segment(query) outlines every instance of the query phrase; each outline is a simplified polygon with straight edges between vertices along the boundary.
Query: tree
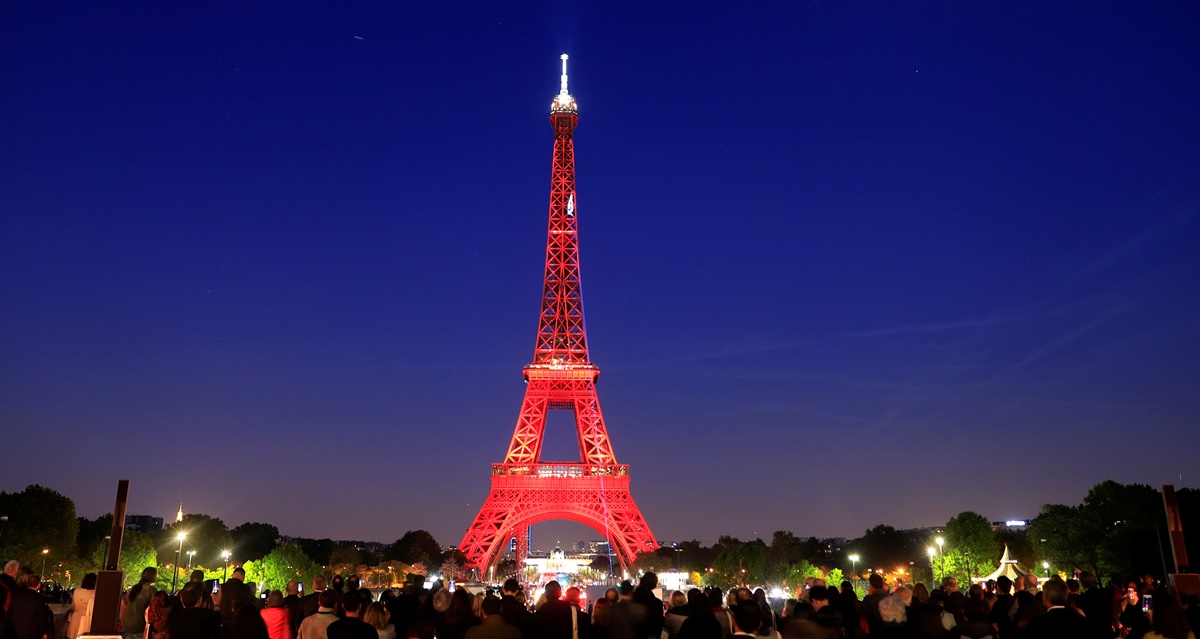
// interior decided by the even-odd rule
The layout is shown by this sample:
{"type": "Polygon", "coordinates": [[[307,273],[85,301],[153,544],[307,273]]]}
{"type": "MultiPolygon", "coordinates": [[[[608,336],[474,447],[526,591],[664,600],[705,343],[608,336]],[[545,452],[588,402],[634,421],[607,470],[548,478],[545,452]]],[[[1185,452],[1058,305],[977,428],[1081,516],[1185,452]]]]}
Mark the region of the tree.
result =
{"type": "Polygon", "coordinates": [[[360,551],[354,545],[342,543],[336,546],[331,553],[328,563],[330,565],[345,565],[356,566],[362,563],[360,551]]]}
{"type": "Polygon", "coordinates": [[[889,525],[878,525],[865,532],[864,536],[854,541],[850,546],[861,556],[862,562],[858,567],[870,569],[871,567],[882,568],[889,572],[900,566],[907,567],[912,553],[912,542],[908,536],[889,525]]]}
{"type": "Polygon", "coordinates": [[[1161,571],[1162,565],[1158,553],[1159,543],[1168,543],[1161,537],[1166,525],[1160,492],[1144,485],[1123,485],[1110,480],[1093,486],[1079,506],[1048,504],[1030,524],[1028,536],[1035,553],[1035,560],[1041,560],[1037,553],[1043,553],[1053,569],[1067,571],[1076,568],[1089,570],[1101,576],[1113,573],[1136,574],[1161,571]]]}
{"type": "Polygon", "coordinates": [[[1161,573],[1163,564],[1158,553],[1160,547],[1169,547],[1161,535],[1167,528],[1161,493],[1147,485],[1137,484],[1125,485],[1109,480],[1095,485],[1083,499],[1082,509],[1092,525],[1103,527],[1107,533],[1101,538],[1098,550],[1101,567],[1107,572],[1118,572],[1125,574],[1161,573]]]}
{"type": "Polygon", "coordinates": [[[767,546],[760,538],[745,543],[735,538],[722,536],[718,540],[718,545],[723,548],[714,563],[714,572],[721,583],[728,585],[740,585],[762,583],[766,581],[767,553],[767,546]]]}
{"type": "Polygon", "coordinates": [[[231,552],[234,558],[240,561],[258,560],[265,556],[275,549],[279,543],[279,531],[277,527],[271,524],[246,522],[229,531],[232,542],[231,552]]]}
{"type": "Polygon", "coordinates": [[[710,566],[711,567],[717,556],[710,547],[703,546],[698,540],[683,541],[678,544],[680,564],[684,571],[705,573],[710,566]]]}
{"type": "Polygon", "coordinates": [[[403,583],[410,571],[411,567],[399,561],[389,561],[381,563],[373,569],[375,587],[391,588],[403,583]]]}
{"type": "Polygon", "coordinates": [[[317,563],[323,565],[329,565],[331,554],[336,545],[331,539],[324,538],[322,539],[307,539],[301,540],[300,545],[303,552],[317,563]]]}
{"type": "MultiPolygon", "coordinates": [[[[107,548],[109,541],[105,538],[110,535],[112,526],[112,514],[105,514],[95,520],[91,520],[81,517],[77,517],[78,529],[75,553],[77,557],[90,561],[98,548],[107,548]]],[[[102,568],[104,559],[96,563],[96,568],[102,568]]]]}
{"type": "Polygon", "coordinates": [[[790,566],[785,576],[781,581],[794,589],[799,590],[807,578],[824,578],[825,574],[821,569],[807,561],[803,560],[790,566]]]}
{"type": "Polygon", "coordinates": [[[1035,553],[1032,561],[1038,561],[1043,555],[1056,566],[1071,566],[1091,571],[1102,576],[1098,549],[1105,530],[1093,524],[1081,508],[1057,504],[1047,504],[1030,523],[1027,536],[1035,553]]]}
{"type": "Polygon", "coordinates": [[[225,564],[221,553],[231,549],[232,541],[228,528],[221,519],[202,514],[189,514],[184,516],[182,522],[172,524],[156,535],[156,542],[159,552],[160,563],[164,565],[174,564],[179,553],[179,563],[187,565],[187,551],[192,550],[196,551],[192,565],[216,566],[225,564]],[[181,552],[178,536],[182,531],[185,535],[181,552]]]}
{"type": "Polygon", "coordinates": [[[642,572],[653,572],[657,573],[672,570],[675,565],[674,557],[669,557],[656,551],[647,551],[639,553],[632,566],[634,570],[642,572]]]}
{"type": "Polygon", "coordinates": [[[27,487],[19,493],[0,492],[0,512],[9,517],[0,540],[0,557],[16,559],[27,565],[40,565],[44,555],[56,563],[75,554],[79,523],[76,517],[75,506],[72,500],[51,489],[35,484],[27,487]],[[44,549],[49,549],[49,553],[43,554],[44,549]]]}
{"type": "Polygon", "coordinates": [[[768,553],[768,561],[775,564],[784,565],[796,564],[807,558],[804,552],[805,543],[791,532],[779,530],[773,533],[768,553]]]}
{"type": "Polygon", "coordinates": [[[969,584],[969,576],[979,576],[991,571],[996,561],[1000,556],[1001,550],[997,543],[989,521],[981,515],[970,511],[964,511],[949,520],[944,528],[945,545],[943,548],[944,574],[954,574],[962,584],[969,584]]]}
{"type": "Polygon", "coordinates": [[[451,555],[449,558],[444,561],[440,568],[440,572],[444,579],[457,582],[465,579],[468,573],[464,565],[451,555]]]}
{"type": "Polygon", "coordinates": [[[242,565],[246,572],[248,581],[253,581],[262,584],[261,590],[284,590],[288,581],[294,580],[304,583],[310,583],[314,577],[323,573],[323,569],[302,552],[298,546],[291,544],[281,544],[259,561],[249,561],[242,565]]]}
{"type": "MultiPolygon", "coordinates": [[[[152,536],[147,533],[126,530],[123,534],[118,569],[124,572],[124,586],[127,588],[137,583],[144,568],[151,567],[158,567],[158,553],[152,536]]],[[[98,567],[103,567],[106,561],[108,548],[106,544],[100,544],[94,548],[90,557],[94,565],[98,567]]]]}
{"type": "Polygon", "coordinates": [[[411,565],[421,563],[427,566],[431,565],[436,566],[441,564],[442,558],[442,552],[440,546],[429,532],[422,530],[409,530],[392,545],[387,556],[388,559],[397,560],[411,565]]]}

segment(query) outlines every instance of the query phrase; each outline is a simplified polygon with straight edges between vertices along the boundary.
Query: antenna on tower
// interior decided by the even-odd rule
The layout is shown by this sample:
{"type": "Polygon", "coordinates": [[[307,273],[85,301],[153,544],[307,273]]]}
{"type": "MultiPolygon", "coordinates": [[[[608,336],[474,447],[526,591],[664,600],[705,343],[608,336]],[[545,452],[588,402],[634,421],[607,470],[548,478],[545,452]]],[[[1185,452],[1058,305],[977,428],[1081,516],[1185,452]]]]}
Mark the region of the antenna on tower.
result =
{"type": "Polygon", "coordinates": [[[568,89],[567,61],[569,58],[568,54],[564,53],[560,56],[562,63],[562,73],[560,77],[560,92],[554,99],[551,106],[552,113],[575,113],[577,108],[574,98],[569,94],[568,89]]]}
{"type": "Polygon", "coordinates": [[[567,61],[569,58],[568,54],[564,53],[559,57],[562,61],[562,73],[560,77],[561,86],[560,93],[564,95],[568,94],[568,84],[567,65],[567,61]]]}

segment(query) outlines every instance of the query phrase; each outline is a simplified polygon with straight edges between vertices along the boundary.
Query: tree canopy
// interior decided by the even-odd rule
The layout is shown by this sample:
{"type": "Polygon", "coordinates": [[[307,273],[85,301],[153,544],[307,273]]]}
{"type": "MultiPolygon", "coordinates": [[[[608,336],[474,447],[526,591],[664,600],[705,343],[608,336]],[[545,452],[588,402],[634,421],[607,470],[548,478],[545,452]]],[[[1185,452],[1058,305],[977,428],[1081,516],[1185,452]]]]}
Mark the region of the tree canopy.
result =
{"type": "Polygon", "coordinates": [[[231,554],[237,561],[247,561],[260,559],[268,554],[278,546],[280,534],[278,528],[272,524],[251,522],[246,522],[229,531],[232,542],[231,554]]]}
{"type": "Polygon", "coordinates": [[[210,567],[223,564],[222,553],[232,548],[232,539],[228,529],[221,519],[202,514],[189,514],[184,516],[182,522],[173,523],[157,534],[155,539],[159,554],[160,565],[174,564],[178,553],[180,564],[186,565],[188,550],[196,551],[192,563],[210,567]],[[178,536],[181,532],[185,534],[181,551],[178,536]]]}
{"type": "Polygon", "coordinates": [[[246,570],[247,580],[262,584],[262,590],[284,590],[288,581],[295,580],[301,583],[310,583],[314,577],[323,573],[323,568],[311,560],[297,545],[282,543],[260,560],[247,562],[242,566],[246,570]]]}
{"type": "Polygon", "coordinates": [[[17,493],[0,492],[0,512],[8,516],[0,542],[0,557],[15,558],[25,564],[33,565],[41,561],[44,550],[50,550],[46,554],[51,560],[58,561],[75,555],[79,523],[77,519],[74,502],[69,498],[51,489],[34,484],[17,493]]]}
{"type": "Polygon", "coordinates": [[[392,544],[387,559],[400,561],[410,565],[420,563],[426,566],[440,566],[442,562],[442,552],[441,547],[429,532],[419,529],[407,531],[402,537],[392,544]]]}

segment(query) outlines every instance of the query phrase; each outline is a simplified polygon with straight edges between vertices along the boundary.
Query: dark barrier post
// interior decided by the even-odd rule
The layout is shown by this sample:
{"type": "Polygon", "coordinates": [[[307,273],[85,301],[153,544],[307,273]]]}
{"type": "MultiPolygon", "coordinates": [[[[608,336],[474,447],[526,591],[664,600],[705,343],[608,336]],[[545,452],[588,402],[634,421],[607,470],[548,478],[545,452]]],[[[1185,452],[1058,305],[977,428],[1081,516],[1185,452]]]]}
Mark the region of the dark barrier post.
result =
{"type": "Polygon", "coordinates": [[[93,611],[91,635],[115,635],[118,631],[118,618],[125,574],[119,568],[119,559],[122,545],[129,486],[129,480],[119,480],[116,501],[113,513],[113,520],[110,543],[104,569],[98,573],[93,611]]]}

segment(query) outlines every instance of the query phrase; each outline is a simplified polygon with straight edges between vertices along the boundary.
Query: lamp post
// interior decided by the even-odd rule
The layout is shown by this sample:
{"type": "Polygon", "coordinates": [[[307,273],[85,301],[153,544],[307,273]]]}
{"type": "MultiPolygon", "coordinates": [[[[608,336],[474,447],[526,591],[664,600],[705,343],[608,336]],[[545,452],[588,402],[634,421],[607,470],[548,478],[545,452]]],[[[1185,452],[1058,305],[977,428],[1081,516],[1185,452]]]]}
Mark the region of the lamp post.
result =
{"type": "Polygon", "coordinates": [[[944,542],[944,537],[938,536],[935,540],[938,547],[938,551],[940,558],[939,562],[940,562],[942,577],[943,581],[945,578],[945,569],[944,560],[945,560],[943,548],[944,542]]]}
{"type": "Polygon", "coordinates": [[[964,551],[963,554],[966,559],[967,565],[968,577],[967,584],[969,590],[972,582],[972,578],[971,576],[972,572],[970,560],[970,551],[964,551]]]}
{"type": "Polygon", "coordinates": [[[852,554],[847,557],[851,560],[852,564],[852,573],[853,575],[852,588],[856,588],[857,584],[858,574],[856,570],[856,564],[860,557],[858,554],[852,554]]]}
{"type": "Polygon", "coordinates": [[[178,536],[179,545],[177,551],[177,555],[175,565],[173,566],[172,587],[172,595],[176,592],[177,579],[178,575],[178,566],[180,562],[182,551],[182,547],[186,534],[181,531],[178,536]]]}
{"type": "Polygon", "coordinates": [[[675,546],[674,551],[676,552],[677,560],[677,572],[681,572],[681,557],[682,549],[675,546]]]}
{"type": "Polygon", "coordinates": [[[0,536],[2,536],[4,529],[9,518],[7,515],[0,515],[0,536]]]}
{"type": "Polygon", "coordinates": [[[936,552],[934,548],[931,545],[927,550],[929,558],[931,573],[931,581],[936,583],[937,579],[934,564],[934,560],[936,552]]]}
{"type": "Polygon", "coordinates": [[[1049,566],[1046,551],[1046,545],[1047,539],[1043,538],[1039,540],[1042,547],[1043,553],[1043,566],[1046,570],[1046,577],[1049,578],[1049,574],[1048,567],[1049,566]]]}
{"type": "Polygon", "coordinates": [[[189,560],[188,567],[189,577],[191,571],[193,559],[196,552],[195,550],[189,550],[187,554],[189,555],[189,560]]]}
{"type": "Polygon", "coordinates": [[[227,577],[228,565],[231,554],[229,550],[224,550],[221,555],[224,561],[224,566],[223,577],[222,582],[227,581],[227,577]]]}
{"type": "Polygon", "coordinates": [[[41,572],[42,579],[45,579],[45,567],[48,554],[51,551],[47,548],[42,550],[43,558],[41,572]]]}

